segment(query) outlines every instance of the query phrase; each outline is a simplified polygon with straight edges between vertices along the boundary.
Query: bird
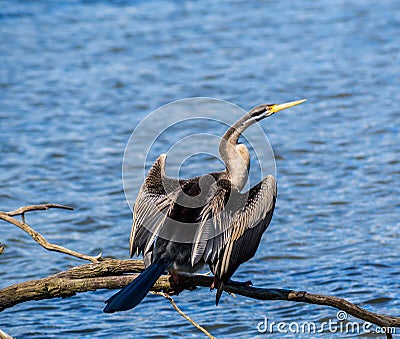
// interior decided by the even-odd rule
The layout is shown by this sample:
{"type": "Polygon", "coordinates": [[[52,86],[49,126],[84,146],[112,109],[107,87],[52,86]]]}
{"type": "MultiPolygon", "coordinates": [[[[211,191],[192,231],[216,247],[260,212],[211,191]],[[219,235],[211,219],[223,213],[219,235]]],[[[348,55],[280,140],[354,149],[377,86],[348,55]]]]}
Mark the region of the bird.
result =
{"type": "Polygon", "coordinates": [[[279,104],[262,104],[254,107],[229,128],[220,140],[219,153],[225,165],[225,171],[214,172],[188,179],[179,179],[168,177],[165,172],[167,154],[161,154],[151,167],[139,191],[133,210],[133,219],[130,237],[130,256],[143,254],[146,268],[138,277],[106,301],[104,312],[110,313],[132,309],[141,302],[161,275],[168,270],[175,279],[179,272],[193,273],[208,265],[214,276],[211,289],[216,288],[216,306],[219,303],[224,287],[241,264],[251,259],[255,254],[260,243],[261,238],[271,221],[277,196],[277,186],[275,178],[268,174],[263,180],[246,192],[242,192],[247,181],[250,164],[250,153],[246,146],[239,142],[240,135],[252,125],[280,111],[304,103],[305,99],[279,104]]]}

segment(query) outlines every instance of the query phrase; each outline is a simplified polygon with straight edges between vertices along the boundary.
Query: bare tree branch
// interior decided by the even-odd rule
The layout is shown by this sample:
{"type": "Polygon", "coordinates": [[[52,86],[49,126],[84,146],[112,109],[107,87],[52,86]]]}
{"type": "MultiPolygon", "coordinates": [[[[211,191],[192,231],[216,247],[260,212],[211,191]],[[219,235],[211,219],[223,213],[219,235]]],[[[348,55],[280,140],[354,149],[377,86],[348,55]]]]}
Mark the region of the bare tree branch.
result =
{"type": "MultiPolygon", "coordinates": [[[[124,274],[127,273],[138,272],[144,269],[143,261],[137,260],[120,260],[105,258],[100,262],[75,267],[66,271],[41,279],[28,281],[13,285],[0,290],[0,311],[26,301],[46,299],[61,297],[69,297],[77,293],[102,289],[116,289],[121,288],[135,279],[139,274],[124,274]]],[[[266,289],[247,286],[233,281],[226,284],[224,291],[259,300],[283,300],[330,306],[342,310],[355,317],[372,323],[382,327],[400,327],[400,317],[388,316],[372,312],[362,308],[344,299],[336,297],[284,289],[266,289]]],[[[179,285],[169,276],[161,276],[151,290],[157,292],[165,292],[171,295],[178,294],[184,290],[194,290],[197,286],[210,288],[213,278],[205,275],[179,275],[179,285]]]]}
{"type": "Polygon", "coordinates": [[[35,205],[22,207],[14,211],[10,212],[0,212],[0,219],[1,219],[15,225],[27,233],[40,245],[46,249],[50,251],[54,251],[59,252],[73,256],[82,259],[90,261],[94,263],[98,261],[101,257],[101,253],[95,257],[87,255],[71,250],[59,245],[50,243],[38,232],[32,229],[29,225],[14,218],[11,216],[20,215],[24,216],[24,213],[28,211],[39,210],[46,210],[50,208],[54,208],[73,209],[70,207],[61,205],[53,204],[48,204],[44,205],[35,205]]]}
{"type": "MultiPolygon", "coordinates": [[[[26,206],[8,213],[0,211],[0,218],[13,224],[25,231],[37,242],[48,250],[61,252],[72,256],[91,261],[91,264],[81,265],[45,278],[18,283],[0,290],[0,311],[26,301],[48,299],[60,297],[65,298],[79,293],[101,289],[115,289],[122,288],[135,279],[144,268],[143,260],[119,260],[108,258],[93,257],[73,251],[58,245],[47,242],[41,234],[35,231],[25,223],[17,220],[8,214],[19,215],[32,210],[52,208],[64,208],[59,205],[49,204],[47,205],[26,206]]],[[[400,327],[400,317],[390,316],[372,312],[358,306],[342,298],[293,290],[281,289],[267,289],[248,286],[237,282],[231,281],[224,286],[226,292],[260,300],[282,300],[329,306],[343,311],[355,317],[387,329],[396,327],[400,327]]],[[[206,275],[195,275],[181,274],[178,280],[178,284],[169,276],[161,276],[153,286],[152,291],[166,293],[170,295],[178,294],[184,290],[194,290],[198,287],[210,287],[214,278],[206,275]]],[[[180,312],[171,298],[167,298],[178,312],[186,318],[190,318],[180,312]]],[[[386,333],[387,338],[392,338],[391,333],[386,333]]]]}
{"type": "Polygon", "coordinates": [[[8,212],[5,213],[9,215],[10,216],[14,216],[21,215],[27,212],[39,210],[47,210],[51,208],[56,208],[60,209],[73,210],[73,208],[69,206],[62,205],[49,203],[50,204],[30,205],[24,206],[19,208],[16,210],[8,212]]]}

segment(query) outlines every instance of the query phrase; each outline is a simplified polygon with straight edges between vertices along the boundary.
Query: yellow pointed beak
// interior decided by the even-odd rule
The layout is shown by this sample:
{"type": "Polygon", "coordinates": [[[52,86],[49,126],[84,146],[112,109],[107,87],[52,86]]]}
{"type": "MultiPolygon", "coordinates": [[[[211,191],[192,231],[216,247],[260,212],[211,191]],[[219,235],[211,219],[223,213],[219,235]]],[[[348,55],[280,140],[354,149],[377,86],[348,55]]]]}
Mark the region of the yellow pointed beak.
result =
{"type": "Polygon", "coordinates": [[[288,108],[298,105],[306,101],[306,99],[302,99],[304,100],[299,100],[286,103],[280,104],[275,104],[270,107],[270,111],[273,113],[275,113],[288,108]]]}

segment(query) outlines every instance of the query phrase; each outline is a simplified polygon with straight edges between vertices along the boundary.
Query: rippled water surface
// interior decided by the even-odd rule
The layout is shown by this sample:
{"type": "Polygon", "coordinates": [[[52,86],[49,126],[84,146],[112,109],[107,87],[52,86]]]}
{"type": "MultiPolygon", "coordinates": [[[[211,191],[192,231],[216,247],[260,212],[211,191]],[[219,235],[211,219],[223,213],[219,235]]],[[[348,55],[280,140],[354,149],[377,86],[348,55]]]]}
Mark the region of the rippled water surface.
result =
{"type": "MultiPolygon", "coordinates": [[[[400,243],[399,239],[400,185],[400,5],[398,1],[275,1],[259,2],[237,1],[212,2],[100,1],[41,2],[2,0],[0,8],[0,210],[11,210],[23,205],[50,202],[68,204],[75,208],[74,212],[57,210],[29,214],[26,220],[51,241],[87,254],[127,258],[131,213],[125,199],[121,177],[124,149],[133,130],[146,115],[163,104],[186,97],[203,96],[227,100],[246,109],[263,102],[280,102],[308,97],[308,103],[261,122],[275,152],[279,195],[273,220],[254,258],[239,269],[234,278],[238,280],[252,280],[256,286],[290,288],[344,297],[373,311],[395,315],[400,315],[400,243]]],[[[50,338],[135,337],[154,338],[197,337],[201,334],[177,314],[166,300],[150,295],[134,311],[111,315],[102,314],[103,302],[113,291],[97,291],[62,300],[50,300],[24,303],[0,313],[0,328],[16,338],[50,338]]],[[[182,309],[216,336],[266,337],[257,331],[257,324],[267,316],[270,321],[299,322],[336,320],[336,311],[330,308],[273,301],[264,302],[224,295],[219,306],[214,306],[214,294],[204,288],[194,292],[184,292],[175,299],[182,309]]],[[[30,279],[40,278],[81,263],[63,255],[45,251],[14,226],[1,222],[0,241],[8,246],[0,257],[0,287],[30,279]]],[[[221,163],[200,155],[189,161],[184,175],[215,170],[221,163]]],[[[180,132],[177,125],[176,133],[163,136],[163,143],[154,150],[161,153],[180,132]]],[[[185,126],[184,134],[198,131],[199,125],[185,126]]],[[[142,170],[144,154],[138,154],[138,170],[142,170]]],[[[310,337],[298,334],[292,337],[310,337]]]]}

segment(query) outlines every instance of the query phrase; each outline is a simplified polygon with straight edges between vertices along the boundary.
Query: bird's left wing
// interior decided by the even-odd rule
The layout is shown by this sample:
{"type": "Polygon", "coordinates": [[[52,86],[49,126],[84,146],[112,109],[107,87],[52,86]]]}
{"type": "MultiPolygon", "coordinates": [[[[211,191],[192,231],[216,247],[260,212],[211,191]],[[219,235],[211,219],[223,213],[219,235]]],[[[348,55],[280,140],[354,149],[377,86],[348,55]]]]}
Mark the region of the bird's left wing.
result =
{"type": "Polygon", "coordinates": [[[144,253],[145,262],[149,263],[149,256],[151,256],[152,247],[159,230],[173,205],[173,197],[175,189],[179,187],[179,180],[167,177],[165,174],[165,167],[166,155],[162,153],[150,169],[141,187],[134,206],[132,227],[130,237],[130,255],[144,253]]]}
{"type": "Polygon", "coordinates": [[[230,181],[226,179],[219,179],[210,186],[207,200],[200,214],[200,221],[194,239],[192,246],[191,261],[192,266],[196,265],[202,258],[205,262],[209,262],[211,257],[215,255],[215,251],[220,249],[225,241],[234,214],[237,208],[235,208],[239,202],[236,198],[240,198],[240,193],[236,190],[232,189],[230,181]],[[233,199],[232,195],[236,196],[233,199]]]}

